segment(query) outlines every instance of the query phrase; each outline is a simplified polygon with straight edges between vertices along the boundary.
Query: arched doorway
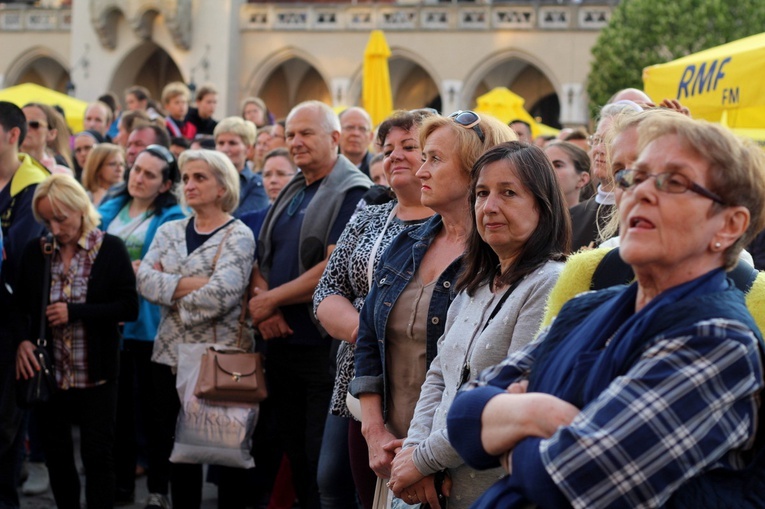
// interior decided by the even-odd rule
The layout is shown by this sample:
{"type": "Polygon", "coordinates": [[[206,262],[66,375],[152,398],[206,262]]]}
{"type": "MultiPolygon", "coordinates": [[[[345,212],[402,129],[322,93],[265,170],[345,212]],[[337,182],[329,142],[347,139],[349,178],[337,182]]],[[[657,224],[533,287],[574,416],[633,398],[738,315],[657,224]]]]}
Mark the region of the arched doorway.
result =
{"type": "Polygon", "coordinates": [[[401,109],[408,110],[426,107],[430,107],[440,111],[442,102],[438,86],[429,73],[420,65],[408,58],[394,55],[389,61],[389,69],[394,109],[401,109]]]}
{"type": "Polygon", "coordinates": [[[9,69],[6,75],[6,85],[11,86],[23,83],[34,83],[62,93],[67,93],[67,86],[70,80],[69,70],[56,58],[40,48],[28,52],[17,60],[9,69]]]}
{"type": "Polygon", "coordinates": [[[285,117],[289,113],[290,109],[299,103],[308,100],[316,100],[332,104],[331,93],[325,81],[316,68],[302,58],[293,57],[283,62],[270,72],[260,88],[252,91],[252,95],[257,95],[265,101],[272,114],[277,118],[285,117]]]}
{"type": "Polygon", "coordinates": [[[531,115],[547,125],[554,127],[560,127],[559,117],[560,113],[560,105],[554,85],[543,71],[531,63],[523,59],[515,57],[510,57],[493,65],[483,76],[474,88],[470,102],[471,106],[475,105],[477,97],[497,87],[506,87],[525,99],[524,107],[531,115]]]}
{"type": "Polygon", "coordinates": [[[177,81],[186,82],[179,68],[170,55],[160,46],[153,42],[145,42],[128,53],[118,67],[110,85],[110,90],[121,96],[126,88],[135,85],[140,85],[146,87],[155,99],[159,99],[163,87],[170,82],[177,81]]]}

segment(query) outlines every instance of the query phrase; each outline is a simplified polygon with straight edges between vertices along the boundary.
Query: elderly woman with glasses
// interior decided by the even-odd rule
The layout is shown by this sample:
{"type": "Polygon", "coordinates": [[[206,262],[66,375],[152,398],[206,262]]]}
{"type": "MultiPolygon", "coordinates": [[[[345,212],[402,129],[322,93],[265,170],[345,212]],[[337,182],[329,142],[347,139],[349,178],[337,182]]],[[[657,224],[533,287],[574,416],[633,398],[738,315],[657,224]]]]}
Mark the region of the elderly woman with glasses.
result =
{"type": "MultiPolygon", "coordinates": [[[[370,465],[380,479],[390,478],[391,462],[407,433],[427,370],[437,353],[437,342],[444,330],[447,310],[455,295],[454,289],[472,228],[469,197],[470,169],[483,152],[496,145],[517,138],[511,129],[497,120],[468,111],[456,113],[449,117],[432,117],[424,121],[419,132],[423,163],[416,173],[421,183],[421,204],[435,211],[436,215],[420,226],[407,229],[394,239],[377,265],[372,286],[361,311],[355,358],[356,376],[349,389],[361,402],[362,432],[368,444],[370,465]]],[[[429,475],[410,489],[424,493],[420,499],[438,507],[433,475],[429,475]]]]}
{"type": "Polygon", "coordinates": [[[754,445],[763,379],[761,334],[745,305],[744,298],[725,275],[736,264],[740,250],[765,224],[765,155],[755,145],[741,141],[722,127],[677,116],[645,118],[638,127],[638,157],[633,166],[617,172],[616,181],[622,191],[619,209],[621,241],[620,255],[635,273],[636,282],[578,296],[565,305],[553,323],[534,343],[483,374],[457,397],[448,417],[449,439],[468,464],[487,469],[502,462],[511,474],[488,490],[475,507],[661,507],[714,475],[733,475],[745,465],[754,445]]]}
{"type": "MultiPolygon", "coordinates": [[[[118,502],[131,500],[134,496],[137,455],[136,424],[140,429],[140,434],[148,439],[148,488],[150,493],[167,493],[167,481],[162,481],[162,472],[168,471],[167,459],[156,455],[154,426],[144,426],[152,413],[151,405],[153,386],[151,380],[151,355],[160,319],[160,307],[139,296],[139,315],[137,320],[124,324],[120,368],[117,431],[115,454],[117,485],[116,497],[118,502]]],[[[160,226],[168,222],[184,218],[184,214],[177,202],[175,192],[179,179],[179,171],[175,159],[168,149],[160,145],[151,145],[139,154],[128,174],[128,182],[124,190],[100,207],[101,227],[111,234],[121,238],[127,247],[135,272],[147,253],[160,226]]]]}
{"type": "MultiPolygon", "coordinates": [[[[148,252],[143,258],[137,274],[139,292],[147,301],[161,305],[161,315],[152,355],[152,368],[155,407],[152,412],[160,443],[156,453],[163,458],[169,458],[173,445],[176,422],[181,403],[176,388],[176,376],[178,361],[178,345],[185,343],[203,343],[215,338],[218,345],[236,347],[241,333],[239,319],[244,295],[248,288],[255,244],[251,229],[230,215],[237,206],[239,194],[239,175],[231,161],[223,153],[206,150],[188,150],[181,155],[180,164],[184,204],[193,210],[190,218],[169,222],[160,227],[148,252]]],[[[202,465],[172,463],[169,472],[173,506],[192,509],[200,507],[202,492],[202,465]]],[[[245,483],[242,470],[222,467],[223,471],[219,485],[219,499],[224,500],[245,483]]],[[[242,348],[250,350],[252,346],[252,331],[246,326],[241,332],[242,348]]],[[[152,502],[162,507],[168,504],[160,491],[152,502]]],[[[222,503],[222,507],[234,507],[231,502],[222,503]]]]}
{"type": "MultiPolygon", "coordinates": [[[[113,507],[115,479],[113,455],[119,367],[120,323],[135,320],[139,311],[135,277],[128,254],[122,241],[98,228],[99,216],[80,184],[72,176],[54,175],[38,185],[31,203],[35,218],[47,227],[54,239],[51,258],[46,262],[41,241],[35,238],[26,246],[18,278],[25,283],[17,286],[16,301],[28,319],[31,328],[23,337],[36,338],[41,320],[47,324],[47,347],[53,360],[57,389],[49,401],[37,407],[43,447],[56,506],[60,508],[80,508],[80,477],[75,462],[72,433],[74,424],[79,425],[81,454],[85,472],[85,496],[88,507],[113,507]],[[45,263],[50,263],[48,295],[43,294],[45,263]],[[41,302],[48,302],[43,312],[41,302]]],[[[40,367],[36,360],[32,342],[24,339],[18,347],[16,377],[29,379],[40,367]]]]}

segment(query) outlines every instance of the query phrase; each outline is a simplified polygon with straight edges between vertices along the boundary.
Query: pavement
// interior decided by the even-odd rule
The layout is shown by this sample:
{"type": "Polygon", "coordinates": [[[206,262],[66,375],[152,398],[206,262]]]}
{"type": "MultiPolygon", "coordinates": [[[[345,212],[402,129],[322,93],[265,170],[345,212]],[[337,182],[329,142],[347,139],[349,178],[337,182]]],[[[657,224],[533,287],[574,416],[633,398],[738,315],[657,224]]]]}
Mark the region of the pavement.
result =
{"type": "MultiPolygon", "coordinates": [[[[49,488],[46,493],[34,496],[25,496],[20,493],[20,505],[21,509],[54,509],[56,506],[52,493],[49,488]]],[[[142,476],[136,479],[135,499],[135,503],[115,507],[122,507],[128,509],[143,509],[148,497],[147,483],[146,476],[142,476]]],[[[85,508],[85,481],[79,452],[80,448],[79,443],[79,431],[78,427],[74,427],[73,432],[73,437],[75,453],[75,458],[78,468],[81,473],[80,477],[81,487],[81,505],[85,508]]],[[[203,488],[203,494],[202,509],[217,509],[217,487],[210,483],[204,483],[203,488]]]]}
{"type": "MultiPolygon", "coordinates": [[[[21,509],[52,509],[56,507],[52,493],[49,489],[47,492],[41,495],[33,496],[28,496],[20,495],[21,509]]],[[[143,509],[148,495],[146,484],[146,477],[142,476],[136,480],[135,503],[128,505],[118,506],[128,509],[143,509]]],[[[202,509],[213,509],[217,508],[217,487],[209,483],[205,483],[203,489],[203,496],[202,509]]],[[[84,496],[84,476],[81,476],[82,506],[85,507],[84,496]]]]}

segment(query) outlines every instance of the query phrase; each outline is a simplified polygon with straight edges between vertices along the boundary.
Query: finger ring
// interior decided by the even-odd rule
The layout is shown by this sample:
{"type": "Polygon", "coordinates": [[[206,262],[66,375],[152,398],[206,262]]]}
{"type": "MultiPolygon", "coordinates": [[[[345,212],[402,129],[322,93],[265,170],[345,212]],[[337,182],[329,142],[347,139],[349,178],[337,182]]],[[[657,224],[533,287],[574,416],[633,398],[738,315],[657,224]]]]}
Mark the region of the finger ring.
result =
{"type": "Polygon", "coordinates": [[[408,498],[411,500],[414,500],[415,498],[415,496],[410,494],[408,498]]]}
{"type": "Polygon", "coordinates": [[[386,485],[386,487],[390,488],[391,487],[391,483],[389,482],[387,482],[386,485]]]}

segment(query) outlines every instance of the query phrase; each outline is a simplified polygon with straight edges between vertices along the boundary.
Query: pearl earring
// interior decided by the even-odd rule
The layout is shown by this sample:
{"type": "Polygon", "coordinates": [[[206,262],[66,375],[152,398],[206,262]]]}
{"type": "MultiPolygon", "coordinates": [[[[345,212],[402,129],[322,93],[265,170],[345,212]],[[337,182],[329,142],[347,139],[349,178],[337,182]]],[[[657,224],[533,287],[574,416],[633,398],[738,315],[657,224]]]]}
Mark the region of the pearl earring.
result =
{"type": "Polygon", "coordinates": [[[721,244],[720,242],[716,242],[714,245],[714,246],[716,249],[720,249],[721,248],[721,244]]]}

